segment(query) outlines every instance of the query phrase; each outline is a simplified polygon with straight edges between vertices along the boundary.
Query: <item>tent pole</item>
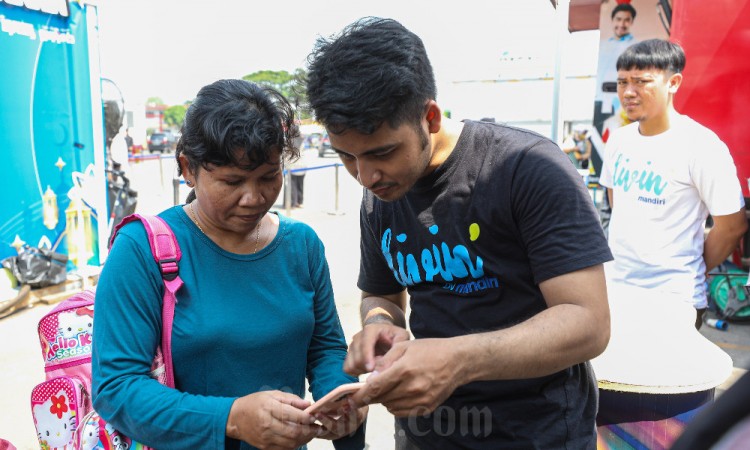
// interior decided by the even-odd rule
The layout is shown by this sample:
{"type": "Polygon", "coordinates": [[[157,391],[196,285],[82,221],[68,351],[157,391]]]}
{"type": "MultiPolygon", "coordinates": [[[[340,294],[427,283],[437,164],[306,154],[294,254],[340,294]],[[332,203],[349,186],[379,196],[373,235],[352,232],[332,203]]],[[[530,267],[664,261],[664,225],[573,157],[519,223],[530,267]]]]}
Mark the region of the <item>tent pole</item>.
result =
{"type": "Polygon", "coordinates": [[[560,135],[563,128],[563,118],[560,112],[560,101],[562,97],[563,90],[562,55],[569,38],[568,24],[569,18],[569,10],[570,0],[557,0],[556,15],[556,30],[558,34],[558,39],[556,39],[556,46],[555,65],[553,85],[553,96],[552,117],[551,132],[550,139],[561,145],[564,137],[560,135]]]}

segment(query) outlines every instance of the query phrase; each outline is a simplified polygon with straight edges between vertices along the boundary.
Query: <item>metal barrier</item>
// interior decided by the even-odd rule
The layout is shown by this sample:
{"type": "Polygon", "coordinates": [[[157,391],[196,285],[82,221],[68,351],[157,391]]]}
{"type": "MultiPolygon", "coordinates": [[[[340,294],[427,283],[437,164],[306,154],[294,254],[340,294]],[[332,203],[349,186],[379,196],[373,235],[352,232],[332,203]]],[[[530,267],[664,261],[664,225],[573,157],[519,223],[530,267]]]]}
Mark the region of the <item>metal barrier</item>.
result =
{"type": "Polygon", "coordinates": [[[285,184],[284,189],[284,202],[286,215],[291,217],[291,173],[304,172],[334,167],[334,180],[335,184],[334,195],[334,203],[335,207],[334,211],[330,211],[327,213],[334,215],[339,215],[343,214],[339,209],[339,167],[343,166],[342,162],[317,166],[315,166],[297,169],[284,169],[284,180],[285,184]]]}
{"type": "Polygon", "coordinates": [[[159,169],[161,185],[164,186],[163,168],[162,159],[165,158],[169,159],[173,159],[176,157],[172,154],[165,155],[160,153],[161,154],[150,154],[146,155],[142,154],[135,154],[129,153],[128,158],[128,162],[140,163],[141,161],[158,159],[159,165],[159,169]]]}
{"type": "Polygon", "coordinates": [[[175,206],[176,206],[180,204],[179,193],[179,189],[181,184],[185,184],[185,183],[184,179],[178,178],[173,178],[172,182],[173,184],[173,202],[175,206]]]}

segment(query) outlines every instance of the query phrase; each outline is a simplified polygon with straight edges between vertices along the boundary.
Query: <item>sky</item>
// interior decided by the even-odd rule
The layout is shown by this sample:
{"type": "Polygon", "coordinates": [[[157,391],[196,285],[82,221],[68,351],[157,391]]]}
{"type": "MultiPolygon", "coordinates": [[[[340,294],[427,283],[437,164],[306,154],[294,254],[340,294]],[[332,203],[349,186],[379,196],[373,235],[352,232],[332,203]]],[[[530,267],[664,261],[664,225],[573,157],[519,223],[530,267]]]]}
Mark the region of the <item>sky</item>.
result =
{"type": "MultiPolygon", "coordinates": [[[[291,72],[306,65],[306,59],[318,37],[335,34],[348,24],[363,16],[389,17],[399,21],[422,38],[434,68],[439,92],[450,93],[457,81],[497,79],[508,66],[508,62],[525,57],[536,74],[552,74],[558,33],[555,24],[555,11],[549,0],[463,0],[456,2],[412,0],[341,0],[301,1],[215,0],[210,2],[191,0],[101,0],[98,7],[100,52],[102,76],[113,80],[124,94],[126,105],[143,104],[148,97],[160,97],[167,105],[180,104],[193,98],[201,87],[221,78],[238,78],[259,70],[285,70],[291,72]]],[[[572,33],[566,42],[565,55],[586,55],[585,63],[570,63],[571,70],[584,74],[594,74],[599,32],[572,33]]]]}

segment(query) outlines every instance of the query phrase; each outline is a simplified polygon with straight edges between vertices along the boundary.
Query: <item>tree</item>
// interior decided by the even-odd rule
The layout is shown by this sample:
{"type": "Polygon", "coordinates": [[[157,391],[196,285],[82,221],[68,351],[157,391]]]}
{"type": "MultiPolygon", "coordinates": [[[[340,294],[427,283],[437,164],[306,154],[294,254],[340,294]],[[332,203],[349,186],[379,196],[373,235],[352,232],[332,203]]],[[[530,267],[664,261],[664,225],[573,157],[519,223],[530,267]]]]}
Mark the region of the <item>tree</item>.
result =
{"type": "Polygon", "coordinates": [[[298,117],[304,119],[311,117],[307,103],[305,88],[306,71],[301,68],[297,68],[293,75],[286,71],[278,71],[264,70],[252,73],[243,77],[244,80],[271,87],[278,91],[296,108],[298,117]]]}
{"type": "Polygon", "coordinates": [[[163,100],[159,97],[149,97],[146,102],[147,104],[151,104],[160,105],[164,104],[163,100]]]}
{"type": "Polygon", "coordinates": [[[185,105],[175,105],[169,107],[164,110],[164,122],[167,126],[175,128],[181,128],[187,109],[185,105]]]}

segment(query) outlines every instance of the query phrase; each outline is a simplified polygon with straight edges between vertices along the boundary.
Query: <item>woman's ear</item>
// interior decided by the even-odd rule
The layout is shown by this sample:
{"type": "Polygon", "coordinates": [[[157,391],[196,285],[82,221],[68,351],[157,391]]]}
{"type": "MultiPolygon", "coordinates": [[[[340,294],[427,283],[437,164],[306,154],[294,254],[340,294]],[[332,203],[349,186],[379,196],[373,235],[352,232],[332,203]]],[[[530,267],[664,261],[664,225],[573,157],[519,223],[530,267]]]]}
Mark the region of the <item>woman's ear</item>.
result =
{"type": "Polygon", "coordinates": [[[179,167],[179,171],[181,175],[182,175],[184,179],[194,178],[194,175],[190,169],[189,163],[187,158],[184,154],[180,154],[177,160],[179,167]]]}

